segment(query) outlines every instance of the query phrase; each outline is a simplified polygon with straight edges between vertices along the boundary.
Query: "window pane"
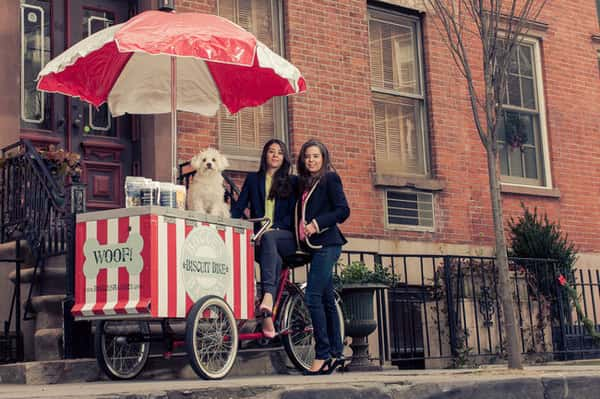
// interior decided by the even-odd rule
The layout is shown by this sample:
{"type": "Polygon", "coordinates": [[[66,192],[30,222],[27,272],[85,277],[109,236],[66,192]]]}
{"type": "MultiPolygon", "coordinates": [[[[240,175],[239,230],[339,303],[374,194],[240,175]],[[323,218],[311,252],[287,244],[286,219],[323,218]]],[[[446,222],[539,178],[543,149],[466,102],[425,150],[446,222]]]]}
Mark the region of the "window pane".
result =
{"type": "Polygon", "coordinates": [[[517,177],[524,177],[523,171],[523,167],[521,153],[521,148],[513,148],[509,147],[508,155],[509,157],[509,161],[510,175],[517,177]]]}
{"type": "Polygon", "coordinates": [[[508,94],[507,103],[519,107],[522,105],[521,101],[521,97],[519,77],[514,75],[508,75],[508,94]]]}
{"type": "Polygon", "coordinates": [[[374,87],[393,90],[406,93],[420,93],[418,81],[418,64],[416,54],[416,41],[413,28],[376,20],[371,20],[369,24],[371,71],[371,80],[374,87]]]}
{"type": "Polygon", "coordinates": [[[518,48],[519,66],[519,73],[523,76],[529,77],[533,77],[532,54],[532,47],[523,45],[518,48]]]}
{"type": "Polygon", "coordinates": [[[529,78],[522,78],[521,82],[523,101],[522,107],[530,109],[536,109],[536,101],[534,89],[534,83],[533,79],[529,78]]]}
{"type": "Polygon", "coordinates": [[[376,148],[377,170],[383,172],[398,172],[421,175],[425,174],[426,169],[423,142],[423,132],[420,123],[421,101],[385,95],[376,95],[374,99],[374,118],[376,141],[376,148]]]}
{"type": "Polygon", "coordinates": [[[36,1],[32,0],[21,5],[21,62],[22,66],[21,87],[21,123],[23,127],[28,127],[47,130],[51,129],[50,104],[48,94],[37,91],[35,79],[42,68],[50,60],[51,46],[49,11],[49,5],[47,1],[36,1]]]}
{"type": "MultiPolygon", "coordinates": [[[[97,108],[89,104],[84,105],[87,109],[84,113],[84,134],[94,136],[115,137],[117,133],[116,126],[113,122],[113,118],[106,103],[97,108]]],[[[102,11],[89,9],[84,9],[82,24],[82,34],[84,38],[93,34],[114,24],[115,20],[114,14],[102,11]]]]}
{"type": "Polygon", "coordinates": [[[508,161],[509,163],[508,156],[508,152],[509,150],[506,145],[501,145],[499,149],[500,164],[501,170],[501,175],[507,175],[509,174],[508,161]]]}
{"type": "MultiPolygon", "coordinates": [[[[261,149],[265,142],[276,135],[276,113],[278,100],[272,99],[260,107],[246,108],[234,115],[230,115],[226,109],[222,106],[219,112],[219,142],[222,149],[229,154],[255,157],[260,155],[261,149]]],[[[257,36],[259,40],[276,52],[280,52],[278,36],[278,28],[273,13],[273,0],[219,0],[219,15],[233,21],[257,36]]]]}
{"type": "Polygon", "coordinates": [[[524,148],[524,156],[526,175],[525,177],[533,179],[538,179],[537,156],[535,148],[528,147],[530,148],[524,148]]]}

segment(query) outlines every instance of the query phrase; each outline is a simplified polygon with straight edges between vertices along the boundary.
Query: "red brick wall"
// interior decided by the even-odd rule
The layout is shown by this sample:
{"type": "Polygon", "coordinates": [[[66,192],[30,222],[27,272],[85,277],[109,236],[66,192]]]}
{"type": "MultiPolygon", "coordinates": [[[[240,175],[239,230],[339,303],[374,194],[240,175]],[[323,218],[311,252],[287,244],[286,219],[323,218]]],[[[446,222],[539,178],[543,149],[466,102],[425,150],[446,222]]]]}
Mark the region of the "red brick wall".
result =
{"type": "MultiPolygon", "coordinates": [[[[485,153],[474,128],[466,87],[449,54],[428,16],[423,18],[424,51],[432,170],[435,178],[445,182],[445,189],[436,195],[435,233],[420,233],[384,229],[383,192],[373,186],[375,166],[368,49],[367,6],[364,0],[295,0],[283,2],[286,57],[300,69],[308,82],[308,92],[289,99],[289,115],[292,152],[296,152],[304,141],[312,137],[320,139],[331,149],[334,164],[342,177],[353,214],[342,228],[349,236],[484,245],[493,245],[493,230],[485,153]]],[[[596,51],[590,35],[599,32],[594,0],[574,0],[566,2],[549,2],[538,21],[549,24],[541,42],[543,78],[553,186],[560,190],[560,198],[510,194],[502,194],[506,218],[521,214],[520,201],[546,211],[551,218],[559,221],[582,251],[600,252],[600,81],[596,51]]],[[[188,158],[201,147],[216,143],[216,118],[203,118],[188,114],[180,114],[180,158],[188,158]]],[[[216,12],[216,1],[178,0],[178,11],[216,12]]],[[[475,72],[480,72],[480,62],[473,61],[475,72]]]]}

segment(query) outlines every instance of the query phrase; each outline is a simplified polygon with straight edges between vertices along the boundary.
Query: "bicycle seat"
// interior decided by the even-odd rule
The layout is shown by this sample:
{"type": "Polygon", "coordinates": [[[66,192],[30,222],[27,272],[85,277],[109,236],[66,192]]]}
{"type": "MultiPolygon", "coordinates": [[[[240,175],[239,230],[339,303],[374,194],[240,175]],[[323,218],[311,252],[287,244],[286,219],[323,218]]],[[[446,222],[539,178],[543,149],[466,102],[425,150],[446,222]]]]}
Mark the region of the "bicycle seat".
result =
{"type": "Polygon", "coordinates": [[[296,251],[296,252],[283,258],[283,266],[289,268],[294,268],[308,264],[312,258],[312,254],[299,250],[296,251]]]}

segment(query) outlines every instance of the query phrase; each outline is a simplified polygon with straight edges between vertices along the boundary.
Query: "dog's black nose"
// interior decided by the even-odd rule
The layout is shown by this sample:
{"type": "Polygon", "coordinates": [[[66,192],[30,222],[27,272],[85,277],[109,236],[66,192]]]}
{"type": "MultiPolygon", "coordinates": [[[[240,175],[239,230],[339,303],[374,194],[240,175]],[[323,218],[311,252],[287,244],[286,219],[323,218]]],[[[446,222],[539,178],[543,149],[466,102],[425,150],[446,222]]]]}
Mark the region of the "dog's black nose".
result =
{"type": "Polygon", "coordinates": [[[207,169],[212,169],[212,162],[211,164],[210,162],[206,164],[207,169]]]}

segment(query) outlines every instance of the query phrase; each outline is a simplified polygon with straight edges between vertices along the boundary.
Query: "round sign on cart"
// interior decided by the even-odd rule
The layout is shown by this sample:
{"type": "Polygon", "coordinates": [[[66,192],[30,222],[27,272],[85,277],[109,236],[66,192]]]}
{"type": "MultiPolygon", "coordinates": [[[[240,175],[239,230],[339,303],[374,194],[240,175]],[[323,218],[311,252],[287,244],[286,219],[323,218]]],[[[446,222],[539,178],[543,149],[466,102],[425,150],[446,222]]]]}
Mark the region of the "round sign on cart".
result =
{"type": "Polygon", "coordinates": [[[231,262],[225,243],[215,228],[204,226],[197,226],[189,233],[184,242],[180,262],[180,270],[186,291],[194,302],[207,295],[215,295],[221,297],[225,295],[229,283],[233,278],[231,262]]]}

